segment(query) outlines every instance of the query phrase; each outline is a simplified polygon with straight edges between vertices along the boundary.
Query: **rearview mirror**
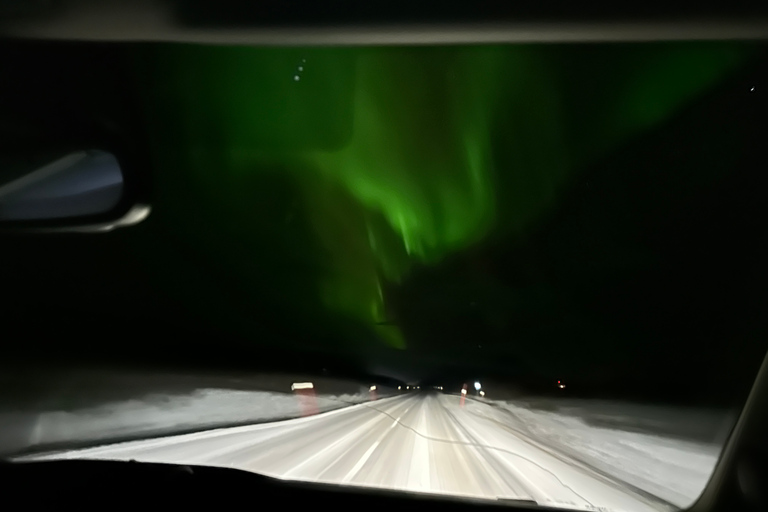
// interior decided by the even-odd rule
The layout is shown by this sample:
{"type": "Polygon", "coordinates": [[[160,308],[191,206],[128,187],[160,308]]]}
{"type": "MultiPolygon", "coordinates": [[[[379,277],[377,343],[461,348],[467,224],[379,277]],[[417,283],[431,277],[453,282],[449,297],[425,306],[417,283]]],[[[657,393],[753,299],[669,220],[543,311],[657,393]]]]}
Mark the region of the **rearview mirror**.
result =
{"type": "Polygon", "coordinates": [[[138,222],[148,215],[148,207],[135,206],[118,218],[114,218],[121,204],[125,191],[124,176],[117,158],[110,152],[95,150],[84,150],[71,152],[53,157],[39,157],[34,160],[18,158],[0,160],[0,229],[11,227],[36,230],[75,231],[103,231],[138,222]]]}

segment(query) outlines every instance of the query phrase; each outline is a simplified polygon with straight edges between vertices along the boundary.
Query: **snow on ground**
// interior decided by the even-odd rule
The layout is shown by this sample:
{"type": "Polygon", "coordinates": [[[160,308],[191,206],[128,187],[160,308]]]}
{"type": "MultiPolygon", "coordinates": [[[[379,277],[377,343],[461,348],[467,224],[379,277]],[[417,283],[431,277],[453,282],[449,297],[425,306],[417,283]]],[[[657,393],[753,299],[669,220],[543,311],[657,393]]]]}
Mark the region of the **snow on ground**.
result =
{"type": "MultiPolygon", "coordinates": [[[[716,429],[711,425],[686,439],[688,411],[673,412],[662,408],[639,409],[619,404],[586,404],[570,401],[537,409],[534,403],[485,400],[491,407],[469,399],[465,406],[474,414],[497,422],[500,428],[510,428],[524,439],[569,457],[680,507],[688,507],[695,501],[708,482],[727,435],[710,436],[716,429]]],[[[89,446],[133,439],[147,438],[235,425],[272,421],[301,416],[307,412],[301,396],[285,393],[207,388],[185,393],[150,394],[140,398],[121,400],[67,411],[52,409],[35,412],[0,412],[0,423],[6,433],[0,451],[7,453],[31,450],[45,450],[66,445],[89,446]]],[[[322,412],[370,400],[370,394],[361,392],[354,395],[316,396],[316,412],[322,412]]],[[[695,421],[715,423],[719,413],[709,413],[709,421],[702,412],[695,421]]]]}
{"type": "Polygon", "coordinates": [[[316,396],[314,405],[309,403],[307,397],[281,393],[269,392],[214,389],[199,389],[191,393],[181,394],[153,394],[137,399],[112,402],[97,406],[69,411],[53,410],[32,414],[2,414],[2,423],[13,422],[23,424],[23,438],[17,440],[15,449],[38,449],[63,444],[96,444],[128,439],[167,435],[186,431],[207,429],[240,424],[264,422],[302,416],[310,408],[319,413],[370,400],[369,393],[351,395],[329,396],[316,396]]]}
{"type": "MultiPolygon", "coordinates": [[[[497,421],[546,446],[652,494],[682,508],[689,507],[699,496],[708,482],[722,449],[722,441],[707,443],[626,430],[598,427],[589,424],[584,417],[557,412],[537,410],[513,403],[500,401],[488,401],[496,408],[491,408],[469,399],[466,406],[475,413],[497,421]]],[[[627,423],[631,423],[632,418],[627,418],[627,423]]]]}

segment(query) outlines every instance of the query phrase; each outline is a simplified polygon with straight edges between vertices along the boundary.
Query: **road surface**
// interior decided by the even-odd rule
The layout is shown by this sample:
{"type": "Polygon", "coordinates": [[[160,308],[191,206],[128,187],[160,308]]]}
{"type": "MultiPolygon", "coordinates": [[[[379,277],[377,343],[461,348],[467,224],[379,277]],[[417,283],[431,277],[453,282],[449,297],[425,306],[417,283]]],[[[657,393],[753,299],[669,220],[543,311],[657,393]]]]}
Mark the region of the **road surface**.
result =
{"type": "Polygon", "coordinates": [[[639,512],[668,510],[669,506],[595,472],[531,439],[472,409],[461,407],[459,396],[430,393],[419,393],[384,399],[314,416],[272,423],[215,430],[43,455],[36,459],[90,458],[205,465],[237,468],[280,478],[497,499],[502,498],[534,501],[541,505],[588,510],[626,511],[639,512]]]}

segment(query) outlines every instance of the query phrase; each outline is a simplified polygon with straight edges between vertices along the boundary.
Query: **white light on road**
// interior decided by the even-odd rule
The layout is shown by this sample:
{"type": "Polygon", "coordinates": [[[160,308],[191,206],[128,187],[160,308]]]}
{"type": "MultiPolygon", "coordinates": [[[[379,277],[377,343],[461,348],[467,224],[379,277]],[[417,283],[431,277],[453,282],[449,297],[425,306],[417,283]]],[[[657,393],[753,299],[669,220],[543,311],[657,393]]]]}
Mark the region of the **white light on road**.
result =
{"type": "Polygon", "coordinates": [[[302,382],[298,383],[293,383],[291,387],[292,391],[304,389],[313,389],[313,383],[309,382],[302,382]]]}
{"type": "Polygon", "coordinates": [[[462,389],[461,392],[462,395],[466,395],[467,394],[467,390],[466,389],[462,389]]]}
{"type": "Polygon", "coordinates": [[[481,389],[481,385],[479,381],[476,381],[474,384],[475,389],[479,391],[481,389]]]}
{"type": "Polygon", "coordinates": [[[479,392],[480,396],[485,396],[485,392],[483,391],[481,391],[479,392]]]}
{"type": "Polygon", "coordinates": [[[398,390],[401,390],[401,386],[398,386],[398,390]]]}
{"type": "Polygon", "coordinates": [[[373,385],[370,387],[370,391],[374,391],[378,388],[374,385],[373,385]]]}

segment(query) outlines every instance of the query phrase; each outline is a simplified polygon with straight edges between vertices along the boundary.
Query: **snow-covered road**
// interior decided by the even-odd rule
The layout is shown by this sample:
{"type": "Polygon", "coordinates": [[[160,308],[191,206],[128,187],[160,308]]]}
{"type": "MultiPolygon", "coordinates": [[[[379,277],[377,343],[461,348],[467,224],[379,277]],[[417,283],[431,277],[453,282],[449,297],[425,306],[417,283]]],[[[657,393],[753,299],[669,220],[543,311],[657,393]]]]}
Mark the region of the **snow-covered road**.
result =
{"type": "Polygon", "coordinates": [[[504,427],[492,413],[494,407],[469,401],[462,406],[457,396],[430,393],[405,395],[352,406],[314,416],[264,424],[221,429],[28,457],[40,459],[93,458],[210,465],[237,468],[282,478],[368,486],[496,499],[501,498],[534,501],[538,504],[575,509],[643,512],[675,509],[667,502],[653,497],[574,460],[516,429],[504,427]]]}

